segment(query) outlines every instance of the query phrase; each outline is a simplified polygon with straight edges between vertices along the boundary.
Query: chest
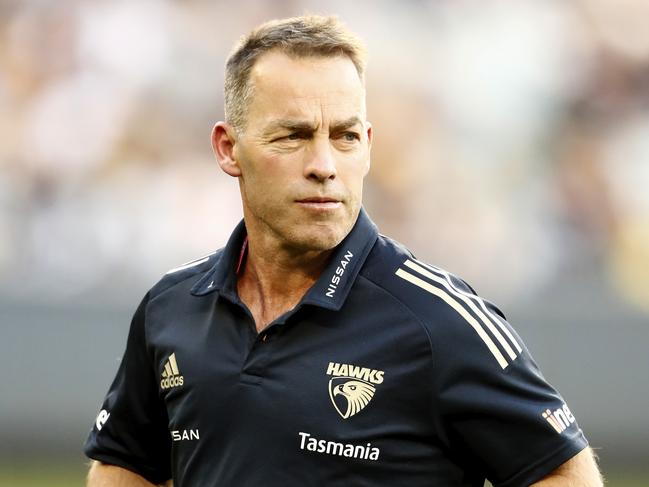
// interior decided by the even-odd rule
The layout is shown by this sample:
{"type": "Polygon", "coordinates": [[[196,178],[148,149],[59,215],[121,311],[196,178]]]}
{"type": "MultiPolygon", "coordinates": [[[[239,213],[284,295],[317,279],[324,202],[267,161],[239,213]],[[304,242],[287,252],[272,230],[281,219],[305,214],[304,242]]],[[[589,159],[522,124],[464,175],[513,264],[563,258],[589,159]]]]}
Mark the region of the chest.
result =
{"type": "Polygon", "coordinates": [[[260,414],[265,411],[277,418],[325,421],[335,427],[353,422],[362,423],[362,416],[369,418],[390,407],[396,412],[407,407],[398,403],[422,396],[421,380],[430,372],[430,350],[420,331],[397,310],[380,310],[373,318],[361,309],[338,313],[307,308],[282,324],[272,324],[258,335],[251,317],[243,310],[221,302],[210,314],[195,313],[192,319],[184,321],[167,317],[157,324],[159,329],[154,338],[154,365],[161,380],[160,393],[170,412],[170,419],[211,414],[230,422],[237,413],[231,409],[234,403],[240,408],[249,404],[260,414]]]}
{"type": "Polygon", "coordinates": [[[308,465],[329,465],[324,471],[333,476],[338,469],[374,469],[391,463],[397,472],[401,463],[435,453],[429,439],[433,434],[430,387],[431,355],[429,343],[417,324],[394,305],[377,303],[372,310],[359,306],[351,298],[348,309],[333,312],[308,306],[281,324],[273,324],[258,335],[251,316],[243,309],[221,301],[209,309],[196,309],[183,316],[159,316],[149,323],[154,368],[160,380],[160,396],[167,409],[174,464],[197,463],[215,465],[214,452],[222,452],[217,461],[229,472],[245,469],[245,463],[239,463],[241,455],[268,463],[264,471],[280,468],[283,473],[297,462],[308,470],[308,465]]]}

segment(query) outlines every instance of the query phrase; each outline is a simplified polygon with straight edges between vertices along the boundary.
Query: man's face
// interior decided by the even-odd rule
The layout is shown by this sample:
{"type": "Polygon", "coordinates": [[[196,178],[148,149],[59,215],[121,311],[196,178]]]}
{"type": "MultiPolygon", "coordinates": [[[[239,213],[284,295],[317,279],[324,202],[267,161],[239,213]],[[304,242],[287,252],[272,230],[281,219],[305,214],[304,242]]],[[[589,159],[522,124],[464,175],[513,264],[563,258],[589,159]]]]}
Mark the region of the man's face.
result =
{"type": "Polygon", "coordinates": [[[240,169],[240,186],[247,226],[253,225],[266,236],[277,240],[284,247],[299,251],[332,249],[349,233],[358,215],[361,205],[363,180],[369,169],[370,160],[371,126],[366,122],[365,92],[353,63],[346,57],[322,57],[292,58],[279,52],[269,52],[261,57],[253,68],[250,79],[254,92],[248,109],[246,127],[233,147],[234,158],[240,169]]]}

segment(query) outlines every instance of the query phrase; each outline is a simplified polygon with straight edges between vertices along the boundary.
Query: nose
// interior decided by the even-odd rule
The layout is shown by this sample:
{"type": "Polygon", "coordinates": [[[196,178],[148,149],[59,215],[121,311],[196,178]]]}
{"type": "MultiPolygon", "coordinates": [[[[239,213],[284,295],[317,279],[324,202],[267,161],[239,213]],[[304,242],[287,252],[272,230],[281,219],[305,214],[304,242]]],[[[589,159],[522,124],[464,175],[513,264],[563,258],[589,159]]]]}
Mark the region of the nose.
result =
{"type": "Polygon", "coordinates": [[[324,141],[315,139],[306,155],[306,159],[304,167],[304,174],[306,178],[319,182],[323,182],[329,179],[335,179],[336,175],[336,160],[329,140],[327,137],[324,141]]]}

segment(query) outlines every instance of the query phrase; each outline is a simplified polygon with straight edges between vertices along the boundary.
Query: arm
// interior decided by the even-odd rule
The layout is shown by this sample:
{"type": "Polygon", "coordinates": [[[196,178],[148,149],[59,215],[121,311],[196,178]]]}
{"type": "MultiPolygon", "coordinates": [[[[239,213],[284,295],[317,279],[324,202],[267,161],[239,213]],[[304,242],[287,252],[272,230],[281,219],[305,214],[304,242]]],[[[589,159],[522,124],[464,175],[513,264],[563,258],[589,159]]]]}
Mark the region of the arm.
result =
{"type": "MultiPolygon", "coordinates": [[[[142,477],[126,469],[117,466],[104,464],[97,461],[93,461],[90,468],[87,481],[87,487],[153,487],[156,485],[150,483],[142,477]]],[[[171,480],[164,484],[165,487],[174,487],[171,480]]]]}
{"type": "Polygon", "coordinates": [[[604,484],[597,466],[593,452],[590,448],[586,448],[566,462],[561,465],[547,476],[532,485],[538,487],[600,487],[604,484]]]}
{"type": "Polygon", "coordinates": [[[89,486],[147,486],[153,484],[162,484],[171,477],[171,441],[165,404],[159,393],[155,358],[152,350],[148,348],[146,338],[146,310],[149,298],[148,292],[133,316],[124,354],[115,377],[103,402],[99,413],[84,446],[84,451],[88,457],[98,461],[92,465],[89,477],[89,486]],[[129,472],[136,472],[140,477],[149,480],[143,484],[129,472]],[[112,467],[119,464],[122,468],[112,467]]]}

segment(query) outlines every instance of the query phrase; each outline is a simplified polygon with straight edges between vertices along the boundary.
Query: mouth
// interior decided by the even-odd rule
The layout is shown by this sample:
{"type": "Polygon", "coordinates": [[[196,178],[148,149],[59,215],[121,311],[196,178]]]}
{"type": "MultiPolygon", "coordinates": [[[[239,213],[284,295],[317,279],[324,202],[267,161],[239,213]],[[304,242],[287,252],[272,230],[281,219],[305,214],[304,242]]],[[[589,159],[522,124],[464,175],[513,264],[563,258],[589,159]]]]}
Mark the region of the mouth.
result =
{"type": "Polygon", "coordinates": [[[296,200],[297,203],[301,206],[308,209],[321,211],[332,210],[338,208],[342,205],[342,201],[336,198],[330,197],[309,197],[296,200]]]}

